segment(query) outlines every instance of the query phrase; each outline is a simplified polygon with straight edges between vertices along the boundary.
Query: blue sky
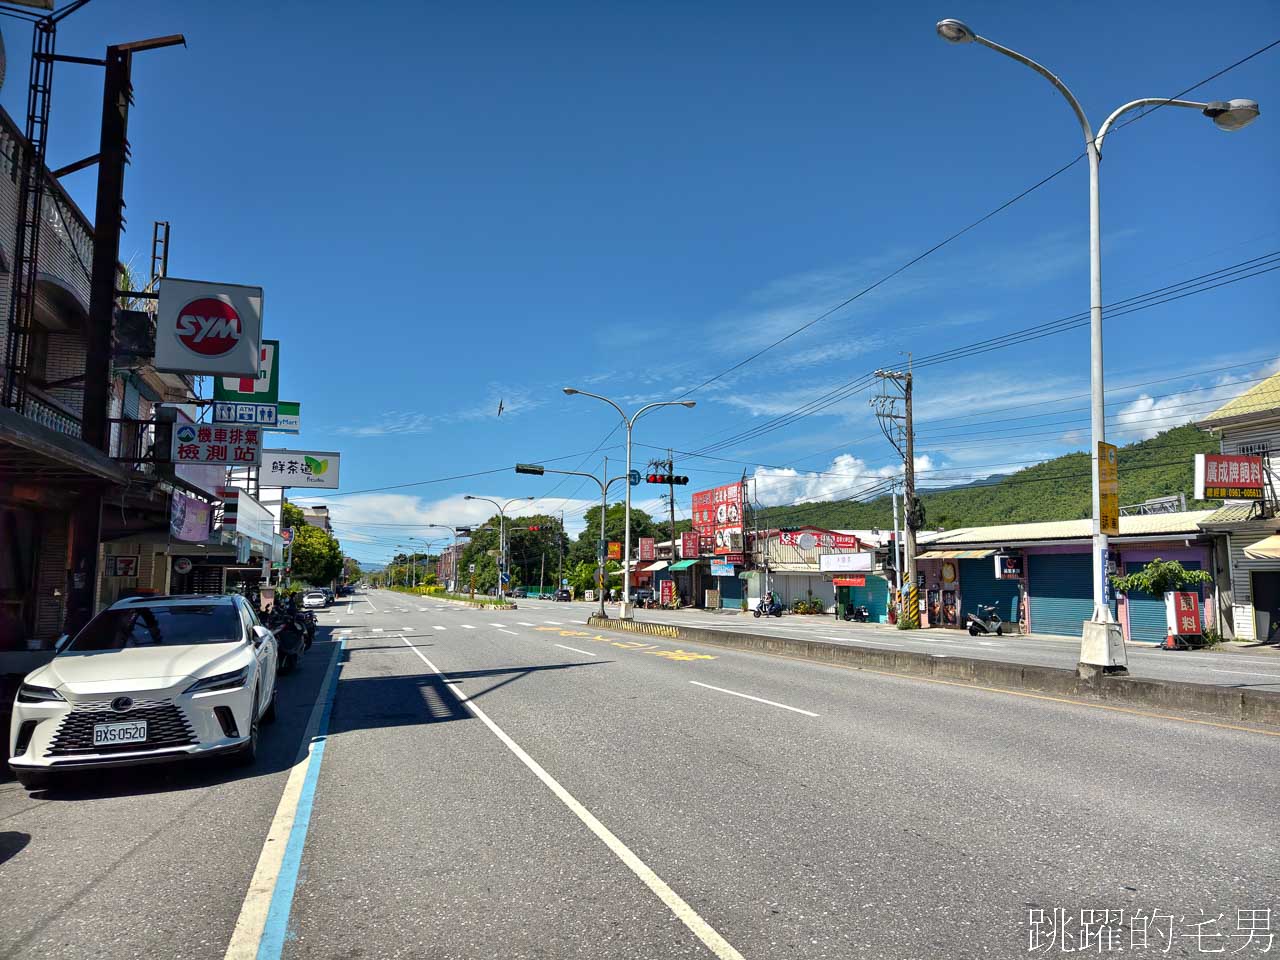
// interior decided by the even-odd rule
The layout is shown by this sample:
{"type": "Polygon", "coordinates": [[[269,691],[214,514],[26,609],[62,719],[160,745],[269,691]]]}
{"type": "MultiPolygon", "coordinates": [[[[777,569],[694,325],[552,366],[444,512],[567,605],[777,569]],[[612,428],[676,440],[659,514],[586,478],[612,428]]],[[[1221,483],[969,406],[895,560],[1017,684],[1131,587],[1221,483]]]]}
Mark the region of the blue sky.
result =
{"type": "MultiPolygon", "coordinates": [[[[587,452],[602,442],[615,420],[603,403],[560,394],[566,383],[635,403],[676,396],[836,304],[1063,165],[1081,150],[1078,127],[1060,96],[1033,72],[984,48],[947,46],[933,32],[938,16],[963,17],[984,35],[1040,59],[1069,83],[1096,123],[1124,100],[1175,94],[1280,36],[1280,7],[1268,2],[1192,3],[967,4],[707,3],[379,4],[363,19],[350,3],[94,1],[59,30],[60,52],[100,56],[105,43],[183,31],[190,46],[137,57],[124,257],[146,269],[152,219],[172,222],[172,275],[263,285],[267,336],[282,339],[283,395],[303,401],[302,447],[342,451],[343,497],[327,497],[349,553],[371,562],[429,530],[393,524],[476,520],[484,511],[461,496],[549,495],[531,508],[578,514],[591,502],[588,488],[502,473],[365,494],[357,492],[587,452]]],[[[636,442],[691,451],[760,424],[874,368],[1087,310],[1087,170],[1082,162],[993,219],[782,346],[693,395],[697,409],[658,411],[637,426],[636,442]]],[[[1247,130],[1226,135],[1192,110],[1162,109],[1110,137],[1103,162],[1104,301],[1122,299],[1279,249],[1280,46],[1187,96],[1258,99],[1264,116],[1247,130]]],[[[918,372],[921,478],[952,482],[1080,447],[1086,425],[1087,331],[1081,329],[918,372]]],[[[1275,366],[1278,272],[1112,320],[1106,328],[1107,373],[1121,443],[1196,414],[1275,366]]],[[[681,459],[692,492],[761,465],[759,491],[769,503],[829,495],[893,472],[893,451],[878,433],[863,390],[818,414],[714,453],[731,462],[681,459]]],[[[101,75],[90,67],[57,65],[49,162],[59,165],[95,151],[101,75]]],[[[9,77],[0,100],[21,121],[28,28],[5,19],[9,77]]],[[[601,454],[559,461],[570,470],[622,462],[615,435],[601,454]]],[[[93,171],[66,178],[82,208],[92,211],[93,171]]]]}

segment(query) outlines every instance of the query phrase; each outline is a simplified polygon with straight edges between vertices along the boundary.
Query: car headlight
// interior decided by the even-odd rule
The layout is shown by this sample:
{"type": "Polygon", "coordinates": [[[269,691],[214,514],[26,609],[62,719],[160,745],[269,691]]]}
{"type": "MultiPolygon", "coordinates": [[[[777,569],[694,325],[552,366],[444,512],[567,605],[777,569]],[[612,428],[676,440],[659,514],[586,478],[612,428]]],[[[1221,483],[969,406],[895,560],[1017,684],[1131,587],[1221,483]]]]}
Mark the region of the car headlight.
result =
{"type": "Polygon", "coordinates": [[[229,690],[236,689],[244,686],[248,678],[249,668],[246,666],[240,670],[208,677],[197,681],[187,688],[183,693],[189,693],[229,690]]]}
{"type": "Polygon", "coordinates": [[[28,703],[49,702],[65,702],[65,698],[55,689],[26,683],[22,683],[19,689],[17,697],[18,702],[28,703]]]}

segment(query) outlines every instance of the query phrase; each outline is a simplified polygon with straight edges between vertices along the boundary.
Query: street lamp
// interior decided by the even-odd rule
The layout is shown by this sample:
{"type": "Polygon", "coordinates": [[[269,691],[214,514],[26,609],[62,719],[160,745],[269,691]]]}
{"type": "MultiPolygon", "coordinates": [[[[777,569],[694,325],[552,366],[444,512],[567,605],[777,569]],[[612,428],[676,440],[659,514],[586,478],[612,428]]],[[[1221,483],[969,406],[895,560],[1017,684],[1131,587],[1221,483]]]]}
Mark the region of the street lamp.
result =
{"type": "Polygon", "coordinates": [[[935,28],[942,39],[954,44],[978,43],[1022,63],[1046,78],[1067,100],[1082,127],[1090,172],[1091,434],[1093,545],[1093,615],[1084,625],[1080,664],[1100,666],[1106,671],[1127,672],[1122,630],[1115,620],[1106,599],[1108,535],[1102,528],[1100,510],[1100,446],[1105,440],[1102,320],[1099,165],[1104,138],[1120,115],[1141,107],[1173,106],[1198,109],[1221,129],[1231,131],[1242,129],[1260,115],[1257,102],[1249,100],[1203,102],[1158,98],[1142,98],[1124,104],[1111,113],[1095,134],[1080,104],[1061,79],[1036,61],[977,34],[966,24],[953,18],[939,21],[935,28]]]}
{"type": "MultiPolygon", "coordinates": [[[[661,401],[646,404],[629,417],[623,409],[614,401],[602,396],[570,387],[564,387],[563,392],[567,395],[582,395],[597,399],[610,405],[619,413],[626,427],[626,462],[628,482],[632,471],[632,428],[641,415],[652,409],[668,406],[696,407],[696,401],[686,400],[661,401]]],[[[631,578],[625,563],[630,561],[631,525],[630,521],[632,485],[629,481],[626,488],[625,505],[623,600],[619,614],[622,619],[629,619],[632,613],[629,597],[630,582],[631,578]]]]}
{"type": "Polygon", "coordinates": [[[500,603],[504,596],[502,576],[505,571],[505,511],[513,504],[524,501],[534,501],[533,496],[513,498],[502,504],[490,498],[465,495],[463,499],[488,502],[494,505],[498,510],[500,517],[497,598],[500,603]]]}
{"type": "MultiPolygon", "coordinates": [[[[607,490],[615,482],[627,480],[628,476],[620,476],[609,479],[601,479],[592,474],[575,471],[568,471],[546,468],[539,464],[517,464],[514,469],[517,474],[540,475],[551,473],[583,477],[590,479],[599,485],[601,493],[600,543],[597,552],[600,590],[599,607],[599,617],[606,618],[604,597],[606,584],[606,559],[604,548],[606,539],[605,516],[607,512],[607,490]]],[[[624,587],[630,576],[630,557],[624,559],[623,569],[624,587]]],[[[604,472],[607,476],[607,457],[604,472]]],[[[563,524],[560,533],[563,535],[563,524]]]]}

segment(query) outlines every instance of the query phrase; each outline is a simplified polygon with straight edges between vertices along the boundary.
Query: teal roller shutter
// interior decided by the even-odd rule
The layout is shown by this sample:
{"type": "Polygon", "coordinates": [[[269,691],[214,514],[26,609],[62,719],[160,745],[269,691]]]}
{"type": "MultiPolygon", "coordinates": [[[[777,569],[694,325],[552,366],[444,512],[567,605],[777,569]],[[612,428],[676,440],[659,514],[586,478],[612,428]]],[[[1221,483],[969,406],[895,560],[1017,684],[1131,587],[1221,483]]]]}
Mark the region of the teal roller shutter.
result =
{"type": "Polygon", "coordinates": [[[888,584],[882,577],[867,575],[865,587],[849,587],[850,603],[855,606],[862,605],[867,606],[870,622],[887,622],[888,600],[888,584]]]}
{"type": "Polygon", "coordinates": [[[1091,618],[1093,610],[1092,589],[1092,559],[1090,553],[1077,554],[1031,555],[1028,559],[1028,583],[1031,629],[1033,633],[1056,634],[1071,636],[1082,636],[1083,622],[1091,618]]]}
{"type": "MultiPolygon", "coordinates": [[[[1143,591],[1138,591],[1127,594],[1127,605],[1131,640],[1147,642],[1163,642],[1167,634],[1167,623],[1163,597],[1157,597],[1143,591]]],[[[1125,573],[1133,573],[1145,568],[1146,562],[1127,562],[1125,566],[1125,573]]],[[[1202,567],[1199,561],[1182,561],[1183,568],[1190,570],[1198,570],[1202,567]]],[[[1200,604],[1202,611],[1204,606],[1203,589],[1199,585],[1194,589],[1200,596],[1200,604]]]]}
{"type": "Polygon", "coordinates": [[[719,577],[713,578],[721,593],[721,608],[734,609],[740,607],[741,602],[745,595],[745,583],[735,575],[731,577],[719,577]]]}
{"type": "Polygon", "coordinates": [[[1017,623],[1017,605],[1019,590],[1019,581],[997,581],[994,576],[994,560],[990,558],[980,559],[965,559],[959,561],[959,587],[963,609],[960,618],[962,626],[967,620],[967,613],[977,613],[979,605],[995,605],[1002,620],[1017,623]]]}

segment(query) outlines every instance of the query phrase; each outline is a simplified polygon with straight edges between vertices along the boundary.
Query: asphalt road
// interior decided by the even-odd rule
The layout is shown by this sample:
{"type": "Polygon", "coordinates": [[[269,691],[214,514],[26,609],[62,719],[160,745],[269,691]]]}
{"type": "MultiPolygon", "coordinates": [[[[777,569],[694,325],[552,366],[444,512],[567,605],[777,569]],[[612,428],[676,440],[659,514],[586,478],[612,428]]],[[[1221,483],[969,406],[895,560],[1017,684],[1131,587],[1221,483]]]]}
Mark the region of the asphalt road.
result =
{"type": "MultiPolygon", "coordinates": [[[[906,633],[885,625],[869,625],[840,621],[831,616],[786,615],[781,618],[756,618],[724,613],[715,614],[691,609],[678,611],[637,610],[636,618],[686,626],[845,643],[934,654],[949,653],[959,656],[1074,669],[1079,658],[1080,640],[1071,638],[1002,636],[973,638],[963,631],[934,629],[906,633]]],[[[1129,670],[1133,677],[1173,680],[1275,691],[1280,692],[1280,650],[1270,647],[1224,650],[1164,651],[1145,644],[1128,644],[1129,670]]],[[[532,609],[557,608],[566,618],[582,622],[599,608],[596,604],[528,600],[519,602],[532,609]]],[[[616,617],[617,605],[606,605],[606,613],[616,617]]]]}
{"type": "MultiPolygon", "coordinates": [[[[304,763],[289,773],[315,702],[326,703],[325,676],[335,645],[319,644],[282,688],[282,719],[263,739],[269,760],[247,774],[223,768],[150,769],[28,796],[14,783],[0,784],[0,957],[228,956],[475,958],[670,958],[1026,957],[1031,933],[1027,911],[1146,910],[1174,916],[1176,936],[1168,952],[1152,932],[1152,955],[1201,956],[1191,923],[1224,914],[1218,932],[1235,933],[1238,909],[1280,908],[1275,835],[1264,815],[1273,804],[1278,735],[1190,722],[586,629],[561,605],[533,603],[498,613],[376,591],[320,615],[347,650],[337,663],[332,705],[304,763]],[[235,932],[267,902],[264,953],[235,932]],[[261,874],[278,843],[282,810],[293,825],[280,869],[261,874]]],[[[1263,955],[1240,938],[1223,942],[1238,956],[1263,955]]]]}

